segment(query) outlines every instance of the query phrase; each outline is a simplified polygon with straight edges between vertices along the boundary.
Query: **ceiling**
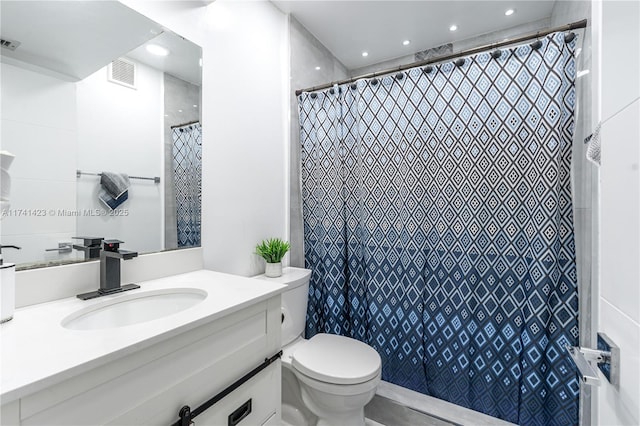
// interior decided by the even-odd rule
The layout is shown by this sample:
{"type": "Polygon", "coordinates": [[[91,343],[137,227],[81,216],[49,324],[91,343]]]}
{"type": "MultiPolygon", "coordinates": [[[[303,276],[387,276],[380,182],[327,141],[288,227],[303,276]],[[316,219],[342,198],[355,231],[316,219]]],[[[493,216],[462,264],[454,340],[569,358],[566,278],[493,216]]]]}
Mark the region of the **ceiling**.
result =
{"type": "Polygon", "coordinates": [[[348,69],[352,70],[448,43],[550,17],[555,0],[532,1],[528,0],[474,1],[432,1],[428,0],[416,1],[370,1],[271,0],[284,13],[290,13],[339,59],[348,69]],[[505,11],[511,7],[516,12],[510,16],[505,16],[505,11]],[[453,32],[448,29],[453,23],[459,28],[453,32]],[[407,47],[401,43],[405,40],[412,41],[407,47]],[[362,56],[363,51],[369,52],[367,57],[362,56]]]}
{"type": "Polygon", "coordinates": [[[132,11],[118,2],[97,1],[93,2],[58,1],[7,1],[3,0],[1,4],[1,34],[3,39],[7,38],[21,43],[14,52],[3,48],[1,56],[19,60],[25,63],[51,70],[73,81],[81,80],[106,65],[114,59],[139,46],[162,32],[162,27],[145,17],[132,11]]]}
{"type": "MultiPolygon", "coordinates": [[[[3,39],[9,39],[20,43],[14,51],[2,47],[1,60],[7,63],[14,59],[24,66],[33,66],[55,72],[56,76],[72,81],[82,80],[105,66],[118,57],[126,56],[197,85],[201,85],[200,47],[164,28],[153,21],[116,1],[13,1],[1,0],[0,33],[3,39]],[[152,55],[145,50],[148,43],[158,44],[169,49],[170,53],[166,58],[152,55]]],[[[199,7],[208,1],[188,2],[199,7]]]]}
{"type": "Polygon", "coordinates": [[[126,56],[137,61],[145,64],[193,84],[200,86],[202,82],[202,70],[201,65],[202,49],[197,45],[170,31],[167,30],[148,42],[127,54],[126,56]],[[154,44],[159,45],[168,49],[170,54],[164,57],[150,54],[146,49],[147,44],[154,44]]]}

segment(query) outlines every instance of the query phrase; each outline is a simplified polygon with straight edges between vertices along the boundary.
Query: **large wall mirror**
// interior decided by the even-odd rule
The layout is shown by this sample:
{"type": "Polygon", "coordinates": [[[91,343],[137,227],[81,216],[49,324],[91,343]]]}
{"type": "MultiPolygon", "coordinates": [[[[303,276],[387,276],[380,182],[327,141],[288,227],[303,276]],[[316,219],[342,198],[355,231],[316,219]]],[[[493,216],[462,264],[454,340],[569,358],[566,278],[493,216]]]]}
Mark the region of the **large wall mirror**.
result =
{"type": "Polygon", "coordinates": [[[3,1],[1,5],[1,91],[2,219],[0,223],[0,244],[20,246],[21,250],[3,250],[4,262],[16,262],[20,269],[86,260],[87,252],[72,246],[84,244],[74,237],[100,237],[121,239],[124,248],[145,253],[200,245],[201,121],[201,48],[116,1],[3,1]]]}

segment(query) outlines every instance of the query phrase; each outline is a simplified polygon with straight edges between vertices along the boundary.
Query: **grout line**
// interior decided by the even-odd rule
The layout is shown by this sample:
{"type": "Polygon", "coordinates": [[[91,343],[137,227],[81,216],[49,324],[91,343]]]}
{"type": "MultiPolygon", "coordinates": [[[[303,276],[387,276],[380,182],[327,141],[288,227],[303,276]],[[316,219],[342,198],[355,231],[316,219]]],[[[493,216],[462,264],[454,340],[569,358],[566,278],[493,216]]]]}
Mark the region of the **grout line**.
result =
{"type": "Polygon", "coordinates": [[[640,328],[640,323],[631,317],[623,311],[614,305],[612,301],[610,301],[605,297],[601,295],[600,297],[603,301],[609,305],[615,310],[639,328],[640,328]]]}
{"type": "MultiPolygon", "coordinates": [[[[61,127],[47,124],[35,123],[18,119],[8,118],[4,117],[0,120],[25,126],[36,127],[42,129],[52,129],[72,133],[78,133],[77,128],[61,127]]],[[[74,141],[69,143],[74,145],[78,142],[74,141]]]]}
{"type": "Polygon", "coordinates": [[[601,123],[603,125],[611,120],[623,112],[628,108],[632,106],[632,105],[640,100],[640,96],[634,99],[627,104],[625,105],[609,117],[601,123]]]}

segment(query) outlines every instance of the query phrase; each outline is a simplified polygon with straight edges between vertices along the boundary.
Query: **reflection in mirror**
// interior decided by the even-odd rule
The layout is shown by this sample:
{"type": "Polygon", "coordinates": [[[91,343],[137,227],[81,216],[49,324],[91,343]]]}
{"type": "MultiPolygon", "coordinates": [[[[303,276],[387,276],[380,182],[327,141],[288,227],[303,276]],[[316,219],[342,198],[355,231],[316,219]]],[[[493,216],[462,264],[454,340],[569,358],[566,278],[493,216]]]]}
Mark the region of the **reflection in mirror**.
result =
{"type": "Polygon", "coordinates": [[[84,243],[77,236],[116,238],[124,241],[123,247],[142,253],[200,245],[201,126],[200,121],[201,89],[201,48],[117,2],[73,1],[2,1],[1,7],[1,91],[2,212],[0,243],[21,246],[22,250],[4,254],[5,261],[18,263],[19,267],[42,266],[83,260],[86,253],[69,247],[84,243]]]}

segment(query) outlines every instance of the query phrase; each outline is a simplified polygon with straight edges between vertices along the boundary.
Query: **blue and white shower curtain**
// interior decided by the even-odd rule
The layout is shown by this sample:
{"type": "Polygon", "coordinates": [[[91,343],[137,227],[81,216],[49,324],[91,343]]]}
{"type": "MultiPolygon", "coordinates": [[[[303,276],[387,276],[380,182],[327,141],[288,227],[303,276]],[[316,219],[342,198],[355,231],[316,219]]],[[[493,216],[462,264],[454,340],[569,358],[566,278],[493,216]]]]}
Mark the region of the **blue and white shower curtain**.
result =
{"type": "Polygon", "coordinates": [[[202,165],[202,132],[200,123],[194,123],[172,129],[173,145],[173,156],[177,227],[177,235],[178,247],[187,247],[200,246],[201,240],[201,195],[202,165]]]}
{"type": "Polygon", "coordinates": [[[368,343],[381,354],[384,380],[522,425],[577,425],[579,382],[564,345],[578,343],[578,304],[570,179],[571,146],[574,123],[575,40],[567,44],[560,32],[542,39],[542,47],[536,50],[527,45],[505,50],[497,59],[487,52],[468,57],[460,67],[450,62],[333,88],[320,93],[304,93],[299,96],[305,260],[312,273],[306,332],[308,338],[319,332],[346,335],[368,343]]]}

